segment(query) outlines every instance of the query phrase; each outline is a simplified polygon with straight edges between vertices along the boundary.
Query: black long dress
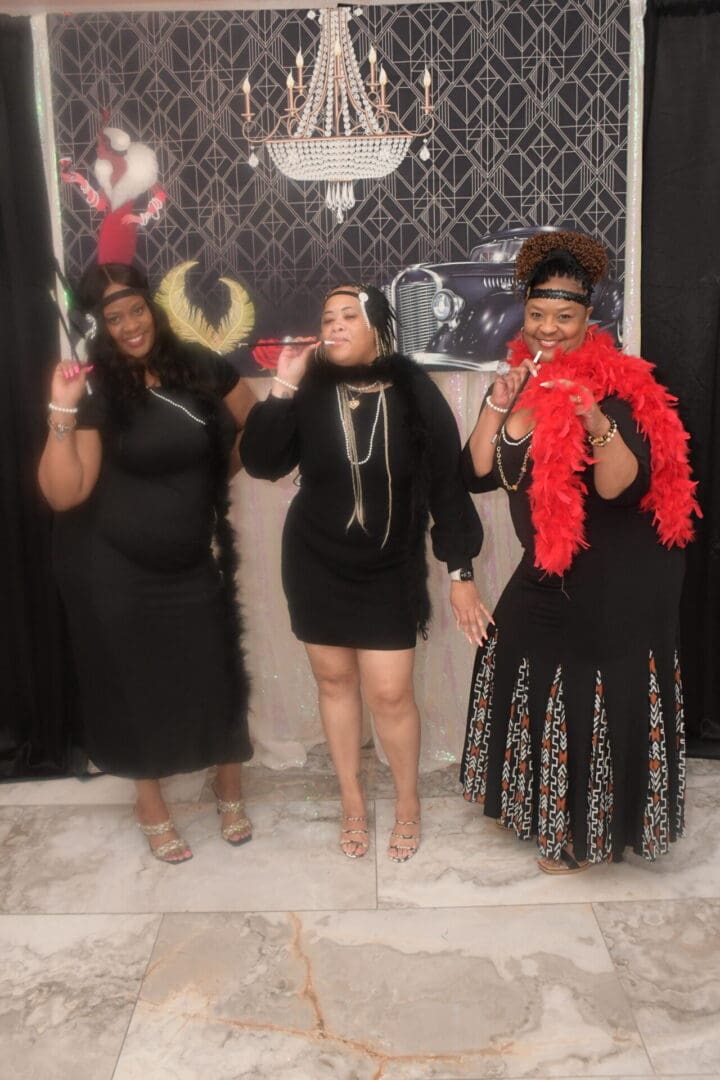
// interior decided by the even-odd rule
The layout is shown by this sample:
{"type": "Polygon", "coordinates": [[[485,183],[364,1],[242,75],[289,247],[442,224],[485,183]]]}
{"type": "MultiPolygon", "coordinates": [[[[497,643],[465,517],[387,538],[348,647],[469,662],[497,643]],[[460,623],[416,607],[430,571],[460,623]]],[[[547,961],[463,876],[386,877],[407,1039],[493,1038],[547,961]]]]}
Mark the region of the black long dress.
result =
{"type": "Polygon", "coordinates": [[[384,650],[412,648],[430,613],[426,583],[425,534],[428,510],[434,521],[431,532],[434,554],[452,570],[469,564],[480,548],[483,531],[460,474],[460,441],[454,417],[440,390],[420,368],[404,357],[396,356],[372,365],[372,377],[390,383],[385,391],[388,413],[387,438],[381,418],[376,424],[380,404],[377,392],[363,394],[353,417],[359,458],[366,457],[375,427],[371,456],[361,468],[366,524],[365,531],[355,522],[348,526],[354,507],[351,473],[338,406],[338,382],[351,374],[333,365],[309,371],[293,399],[271,398],[252,407],[240,445],[243,462],[250,475],[275,480],[299,467],[299,490],[289,509],[283,533],[282,574],[294,634],[305,643],[384,650]],[[383,543],[390,508],[389,538],[383,543]]]}
{"type": "Polygon", "coordinates": [[[224,575],[210,550],[227,483],[227,459],[235,434],[235,423],[221,400],[238,380],[232,366],[208,354],[187,356],[202,366],[197,379],[198,391],[156,388],[130,404],[126,418],[119,425],[97,384],[93,397],[83,399],[77,426],[100,431],[103,458],[99,479],[89,498],[78,507],[56,515],[54,535],[55,572],[68,617],[72,647],[78,673],[87,754],[102,771],[137,779],[154,778],[251,757],[247,728],[247,681],[240,658],[229,554],[225,551],[224,575]]]}
{"type": "MultiPolygon", "coordinates": [[[[616,419],[621,436],[638,460],[638,474],[631,487],[615,499],[605,500],[594,491],[592,467],[586,471],[586,536],[590,547],[580,552],[562,578],[534,567],[534,538],[528,494],[533,460],[517,492],[508,492],[512,522],[525,553],[494,610],[495,629],[477,655],[471,691],[461,777],[466,800],[484,802],[484,811],[526,840],[537,833],[541,855],[558,859],[562,845],[571,839],[577,859],[620,861],[625,846],[652,860],[683,832],[684,792],[684,733],[681,684],[677,651],[677,621],[685,558],[680,548],[665,548],[658,540],[650,515],[637,507],[649,484],[649,450],[626,403],[612,396],[601,403],[602,412],[616,419]]],[[[463,469],[469,489],[486,492],[502,486],[496,463],[490,477],[477,479],[467,445],[463,453],[463,469]]],[[[510,484],[519,474],[527,443],[501,446],[503,469],[510,484]]]]}

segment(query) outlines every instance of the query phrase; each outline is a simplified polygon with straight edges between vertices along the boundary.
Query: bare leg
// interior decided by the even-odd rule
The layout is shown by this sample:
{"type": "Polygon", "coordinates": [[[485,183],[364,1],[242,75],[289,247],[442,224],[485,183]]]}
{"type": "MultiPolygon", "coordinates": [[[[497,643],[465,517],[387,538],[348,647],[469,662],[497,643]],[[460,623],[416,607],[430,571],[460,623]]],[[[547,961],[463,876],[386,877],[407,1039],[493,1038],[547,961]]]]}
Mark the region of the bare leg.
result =
{"type": "MultiPolygon", "coordinates": [[[[159,825],[170,820],[170,814],[163,797],[161,788],[158,780],[140,780],[135,782],[137,800],[135,810],[136,818],[140,825],[148,826],[159,825]]],[[[151,850],[156,851],[164,845],[171,841],[180,839],[175,829],[172,828],[157,835],[151,835],[147,837],[151,850]]],[[[162,857],[165,861],[174,862],[181,862],[191,857],[192,853],[186,843],[183,848],[172,851],[162,857]]]]}
{"type": "Polygon", "coordinates": [[[306,644],[306,649],[317,685],[320,715],[340,787],[344,819],[343,826],[345,839],[342,843],[343,852],[352,857],[364,855],[367,850],[366,815],[365,801],[360,778],[360,753],[362,722],[362,707],[356,649],[306,644]]]}
{"type": "Polygon", "coordinates": [[[216,776],[213,787],[221,816],[221,827],[223,838],[236,846],[252,838],[252,826],[245,813],[242,797],[242,783],[241,766],[238,761],[217,766],[216,776]],[[225,805],[226,809],[222,810],[221,802],[225,805]]]}
{"type": "Polygon", "coordinates": [[[413,681],[414,649],[385,651],[375,650],[358,650],[358,660],[364,697],[373,715],[378,736],[388,759],[396,790],[396,832],[402,836],[392,838],[389,847],[390,858],[402,861],[414,854],[419,844],[420,834],[420,804],[417,791],[420,742],[420,718],[414,696],[413,681]]]}

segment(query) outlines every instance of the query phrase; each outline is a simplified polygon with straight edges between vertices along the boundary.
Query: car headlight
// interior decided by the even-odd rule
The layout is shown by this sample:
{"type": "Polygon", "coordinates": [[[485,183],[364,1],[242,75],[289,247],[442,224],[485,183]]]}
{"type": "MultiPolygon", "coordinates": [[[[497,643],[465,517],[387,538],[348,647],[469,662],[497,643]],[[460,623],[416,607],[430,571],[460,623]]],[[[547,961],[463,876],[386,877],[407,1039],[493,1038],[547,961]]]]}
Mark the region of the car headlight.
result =
{"type": "Polygon", "coordinates": [[[435,295],[432,305],[432,312],[434,317],[440,322],[446,322],[457,317],[464,307],[464,299],[458,296],[450,290],[444,289],[438,291],[435,295]]]}

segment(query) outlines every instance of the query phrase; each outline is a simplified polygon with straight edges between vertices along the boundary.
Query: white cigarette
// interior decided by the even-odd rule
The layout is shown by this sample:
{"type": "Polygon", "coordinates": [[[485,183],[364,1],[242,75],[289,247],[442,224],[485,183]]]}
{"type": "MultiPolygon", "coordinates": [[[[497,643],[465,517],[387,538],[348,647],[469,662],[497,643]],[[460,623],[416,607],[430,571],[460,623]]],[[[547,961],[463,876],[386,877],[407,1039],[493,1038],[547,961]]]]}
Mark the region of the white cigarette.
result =
{"type": "MultiPolygon", "coordinates": [[[[533,364],[538,364],[542,355],[542,350],[539,350],[535,355],[533,359],[533,364]]],[[[538,373],[535,371],[531,373],[536,377],[538,373]]]]}
{"type": "Polygon", "coordinates": [[[323,342],[322,343],[326,345],[334,345],[336,341],[332,340],[323,340],[323,342]]]}

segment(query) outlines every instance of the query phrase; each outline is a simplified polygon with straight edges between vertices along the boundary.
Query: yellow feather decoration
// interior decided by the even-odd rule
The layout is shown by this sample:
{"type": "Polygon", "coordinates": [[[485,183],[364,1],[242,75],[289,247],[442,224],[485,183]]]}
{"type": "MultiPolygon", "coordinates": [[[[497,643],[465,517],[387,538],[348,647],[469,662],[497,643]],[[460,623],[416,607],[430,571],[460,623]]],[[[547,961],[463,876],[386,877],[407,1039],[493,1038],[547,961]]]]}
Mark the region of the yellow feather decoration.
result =
{"type": "Polygon", "coordinates": [[[228,287],[230,294],[230,307],[217,328],[210,325],[201,309],[191,303],[185,291],[186,277],[191,268],[197,265],[197,261],[188,261],[172,269],[164,278],[154,299],[166,311],[171,327],[180,339],[186,342],[203,345],[222,355],[229,353],[246,340],[254,324],[255,317],[254,306],[246,290],[238,283],[228,278],[218,279],[228,287]]]}

